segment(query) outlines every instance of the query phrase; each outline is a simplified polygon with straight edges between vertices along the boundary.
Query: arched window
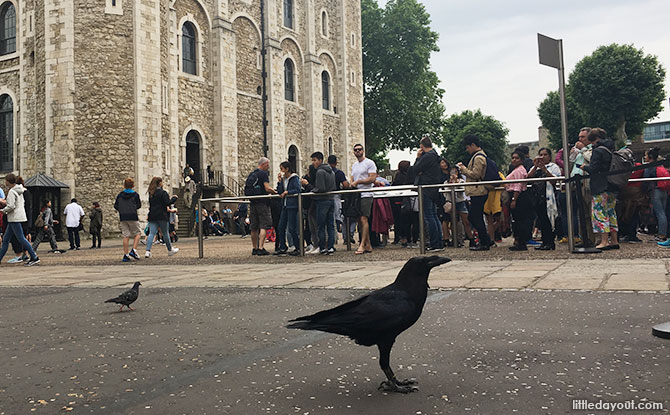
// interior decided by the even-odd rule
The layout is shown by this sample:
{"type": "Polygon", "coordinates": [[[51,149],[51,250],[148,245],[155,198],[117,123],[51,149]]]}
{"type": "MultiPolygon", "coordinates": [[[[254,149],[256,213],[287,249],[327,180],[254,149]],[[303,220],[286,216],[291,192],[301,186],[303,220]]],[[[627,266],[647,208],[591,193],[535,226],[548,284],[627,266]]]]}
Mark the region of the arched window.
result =
{"type": "Polygon", "coordinates": [[[197,38],[195,26],[190,22],[185,22],[182,27],[182,71],[192,75],[197,75],[197,54],[196,50],[197,38]]]}
{"type": "Polygon", "coordinates": [[[292,169],[294,172],[298,172],[297,168],[299,163],[299,152],[296,146],[292,144],[289,148],[288,153],[288,160],[291,165],[292,169]]]}
{"type": "Polygon", "coordinates": [[[322,71],[322,107],[326,110],[330,110],[330,77],[327,71],[322,71]]]}
{"type": "Polygon", "coordinates": [[[292,29],[294,28],[293,21],[293,0],[283,0],[283,16],[284,26],[288,28],[292,29]]]}
{"type": "Polygon", "coordinates": [[[294,65],[291,59],[286,59],[284,66],[284,72],[285,98],[286,100],[294,102],[295,100],[294,71],[294,65]]]}
{"type": "Polygon", "coordinates": [[[327,37],[328,35],[328,16],[326,10],[322,11],[321,20],[321,26],[322,36],[327,37]]]}
{"type": "Polygon", "coordinates": [[[4,55],[16,52],[16,14],[14,5],[10,2],[6,2],[0,11],[0,55],[4,55]]]}
{"type": "Polygon", "coordinates": [[[5,94],[5,95],[0,96],[0,172],[7,172],[13,170],[13,121],[13,102],[10,96],[5,94]]]}

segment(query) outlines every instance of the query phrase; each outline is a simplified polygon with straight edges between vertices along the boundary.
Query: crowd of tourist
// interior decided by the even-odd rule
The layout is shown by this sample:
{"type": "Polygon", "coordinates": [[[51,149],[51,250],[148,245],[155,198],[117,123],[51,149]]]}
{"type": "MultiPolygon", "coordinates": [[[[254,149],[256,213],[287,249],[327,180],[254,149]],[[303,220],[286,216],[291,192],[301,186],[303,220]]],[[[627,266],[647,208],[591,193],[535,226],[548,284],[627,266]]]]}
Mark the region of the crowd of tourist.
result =
{"type": "MultiPolygon", "coordinates": [[[[258,166],[246,179],[244,190],[246,196],[279,195],[275,198],[251,198],[250,203],[239,203],[234,213],[228,205],[205,207],[195,214],[196,225],[202,220],[204,237],[236,233],[244,237],[251,235],[252,255],[270,255],[264,243],[274,242],[274,255],[300,255],[300,226],[303,232],[305,254],[333,255],[338,239],[357,245],[354,255],[363,255],[388,244],[417,249],[420,241],[419,223],[424,220],[427,252],[441,251],[447,246],[461,248],[467,243],[471,251],[488,251],[507,237],[514,238],[509,250],[524,251],[532,244],[536,250],[552,250],[568,240],[567,198],[565,180],[514,182],[530,178],[562,177],[565,161],[571,161],[571,179],[586,177],[572,188],[574,237],[579,246],[594,246],[601,250],[619,249],[621,242],[639,243],[638,231],[654,233],[659,246],[670,247],[670,231],[668,227],[670,181],[633,182],[626,178],[670,177],[667,169],[658,162],[661,158],[658,147],[645,152],[643,163],[632,163],[632,153],[615,149],[613,140],[600,128],[583,128],[568,155],[543,148],[532,156],[527,146],[518,146],[510,155],[511,162],[505,173],[486,152],[477,136],[468,134],[462,141],[470,159],[451,162],[440,157],[429,137],[422,138],[414,162],[400,161],[391,183],[379,175],[375,163],[366,157],[364,146],[358,143],[352,147],[356,161],[349,172],[339,171],[337,156],[313,152],[307,174],[300,177],[288,161],[281,162],[276,182],[269,177],[270,160],[264,157],[258,161],[258,166]],[[417,193],[376,197],[371,188],[422,185],[421,202],[417,193]],[[630,157],[631,163],[623,183],[612,179],[612,169],[619,157],[630,157]],[[302,198],[303,223],[299,223],[298,194],[309,192],[314,196],[302,198]],[[435,185],[448,184],[455,188],[444,191],[435,185]],[[360,191],[332,194],[337,190],[356,189],[360,191]],[[419,214],[420,201],[423,206],[423,218],[419,214]]],[[[126,178],[113,207],[118,212],[123,243],[123,262],[139,260],[138,243],[146,244],[145,258],[150,258],[154,243],[164,244],[170,256],[180,251],[171,244],[176,241],[177,210],[174,205],[178,196],[169,196],[160,177],[154,177],[150,182],[148,222],[143,232],[138,215],[142,204],[132,178],[126,178]]],[[[31,198],[20,177],[9,173],[5,178],[5,191],[0,187],[1,261],[11,244],[15,256],[8,262],[34,265],[40,262],[35,252],[42,241],[49,240],[51,252],[63,252],[58,249],[51,201],[47,200],[32,219],[31,198]]],[[[63,211],[71,250],[79,250],[84,208],[73,198],[63,211]]],[[[98,201],[89,208],[91,249],[101,248],[103,211],[98,201]]],[[[190,178],[194,172],[187,166],[184,178],[190,178]]]]}
{"type": "MultiPolygon", "coordinates": [[[[506,237],[514,238],[509,250],[525,252],[530,244],[540,251],[556,249],[556,244],[568,242],[568,230],[566,184],[561,180],[521,183],[512,181],[533,178],[563,177],[564,156],[561,150],[555,156],[550,148],[542,148],[532,156],[527,146],[519,146],[510,155],[511,163],[505,172],[488,156],[477,135],[466,135],[462,143],[470,158],[453,164],[439,156],[428,137],[421,139],[415,162],[401,161],[391,183],[379,176],[374,162],[366,158],[363,145],[357,143],[353,148],[356,160],[349,175],[337,169],[337,158],[332,154],[324,164],[324,155],[318,151],[312,154],[308,173],[300,179],[287,160],[280,164],[280,173],[274,186],[268,175],[270,160],[261,158],[255,171],[250,174],[245,185],[245,195],[278,194],[281,198],[275,210],[271,199],[251,200],[249,219],[245,214],[243,202],[235,213],[235,224],[248,221],[252,236],[252,255],[270,255],[264,247],[265,228],[276,230],[274,255],[299,255],[298,227],[303,226],[305,253],[329,255],[335,252],[335,243],[340,233],[344,242],[350,239],[353,243],[358,230],[357,256],[387,244],[391,228],[394,236],[391,244],[414,248],[419,242],[419,205],[417,196],[374,197],[373,191],[332,195],[327,192],[344,189],[369,189],[373,187],[413,185],[466,184],[452,192],[428,186],[422,190],[423,214],[427,252],[442,251],[445,246],[462,247],[467,243],[471,251],[486,251],[497,246],[506,237]],[[294,194],[312,192],[318,195],[302,198],[304,224],[298,223],[298,204],[294,194]],[[498,186],[475,183],[501,180],[498,186]],[[350,228],[346,226],[345,218],[349,218],[350,228]]],[[[632,152],[615,151],[614,143],[601,128],[582,128],[576,143],[566,157],[573,165],[570,177],[585,176],[578,186],[572,186],[574,236],[578,246],[594,246],[601,250],[619,249],[619,242],[639,243],[638,230],[655,233],[659,246],[670,247],[668,227],[670,182],[625,182],[621,186],[610,180],[614,157],[629,156],[631,168],[626,174],[632,178],[670,176],[663,165],[633,170],[632,152]]],[[[659,160],[658,149],[650,149],[645,155],[645,164],[659,160]]],[[[238,225],[236,230],[244,236],[245,228],[238,225]]]]}

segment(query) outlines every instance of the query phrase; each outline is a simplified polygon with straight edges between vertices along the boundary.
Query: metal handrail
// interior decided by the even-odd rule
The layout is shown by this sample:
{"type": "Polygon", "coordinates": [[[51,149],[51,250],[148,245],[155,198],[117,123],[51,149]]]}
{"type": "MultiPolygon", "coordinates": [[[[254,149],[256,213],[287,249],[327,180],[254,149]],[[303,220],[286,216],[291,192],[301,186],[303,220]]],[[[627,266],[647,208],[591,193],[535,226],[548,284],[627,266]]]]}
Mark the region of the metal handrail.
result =
{"type": "MultiPolygon", "coordinates": [[[[469,186],[492,186],[516,183],[561,182],[567,179],[563,176],[550,177],[508,180],[484,181],[457,183],[448,183],[428,185],[408,185],[375,187],[367,189],[350,189],[319,193],[309,192],[289,195],[285,197],[298,197],[298,217],[300,240],[300,247],[301,255],[304,255],[304,250],[302,201],[303,197],[349,194],[383,192],[399,190],[406,190],[417,191],[417,196],[401,196],[405,197],[418,197],[419,213],[420,253],[425,254],[425,231],[423,223],[423,189],[447,189],[441,192],[452,192],[451,201],[455,200],[455,193],[469,186]]],[[[225,203],[234,202],[248,203],[253,200],[260,200],[280,198],[280,195],[258,195],[254,196],[247,196],[198,199],[198,212],[202,211],[202,202],[221,202],[225,203]]],[[[199,244],[199,258],[204,258],[204,251],[202,235],[202,221],[198,220],[199,230],[198,234],[199,244]]],[[[670,177],[655,178],[629,179],[629,182],[642,182],[670,180],[670,177]]],[[[458,218],[457,220],[456,204],[452,202],[452,215],[453,229],[456,229],[458,218]]],[[[504,190],[504,187],[495,187],[494,190],[504,190]]],[[[388,195],[389,199],[398,195],[388,195]]],[[[349,237],[348,242],[348,250],[350,250],[349,237]]],[[[347,230],[349,225],[347,217],[347,230]]]]}

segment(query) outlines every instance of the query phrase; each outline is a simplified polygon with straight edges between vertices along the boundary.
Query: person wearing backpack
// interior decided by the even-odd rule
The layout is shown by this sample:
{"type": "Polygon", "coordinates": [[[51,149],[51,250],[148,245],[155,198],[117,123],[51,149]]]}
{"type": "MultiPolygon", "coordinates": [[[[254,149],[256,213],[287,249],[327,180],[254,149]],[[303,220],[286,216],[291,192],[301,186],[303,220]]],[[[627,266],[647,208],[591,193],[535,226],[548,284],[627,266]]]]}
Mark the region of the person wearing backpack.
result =
{"type": "MultiPolygon", "coordinates": [[[[665,243],[668,234],[667,229],[667,216],[665,212],[668,196],[668,189],[669,181],[660,181],[656,182],[652,181],[644,184],[645,189],[649,192],[654,214],[657,220],[658,228],[655,239],[659,242],[665,243]]],[[[644,178],[668,177],[668,172],[664,166],[648,167],[644,171],[644,178]]],[[[654,147],[644,152],[644,163],[652,163],[658,161],[660,148],[654,147]]]]}
{"type": "Polygon", "coordinates": [[[610,172],[614,149],[614,142],[608,138],[605,130],[601,128],[593,128],[588,134],[587,139],[593,146],[592,156],[589,165],[578,166],[590,174],[590,186],[592,197],[592,223],[594,234],[600,234],[601,242],[595,247],[602,250],[619,249],[618,238],[618,223],[616,213],[616,199],[619,187],[608,180],[608,176],[603,174],[610,172]]]}
{"type": "Polygon", "coordinates": [[[52,203],[50,200],[46,200],[42,210],[35,222],[35,227],[37,231],[36,237],[32,244],[33,250],[37,252],[38,247],[42,241],[48,239],[49,241],[52,252],[57,251],[58,249],[55,233],[53,229],[53,225],[59,222],[53,218],[53,213],[51,209],[52,203]]]}
{"type": "MultiPolygon", "coordinates": [[[[472,156],[467,167],[461,161],[457,165],[460,172],[466,176],[466,183],[484,181],[486,181],[487,174],[491,177],[491,170],[494,175],[492,180],[498,180],[498,170],[494,162],[491,161],[481,147],[479,138],[475,135],[466,135],[463,140],[466,151],[472,156]],[[495,170],[488,168],[489,164],[495,166],[495,170]]],[[[484,206],[488,197],[489,190],[493,188],[492,186],[478,185],[466,186],[466,195],[470,197],[471,203],[468,219],[476,230],[479,236],[479,243],[468,248],[473,251],[486,251],[490,249],[491,241],[486,227],[484,221],[484,206]]]]}
{"type": "MultiPolygon", "coordinates": [[[[269,255],[268,251],[264,249],[264,245],[266,237],[266,230],[272,227],[272,218],[269,200],[264,199],[260,200],[251,200],[249,212],[252,246],[252,255],[258,255],[262,256],[269,255]]],[[[272,194],[277,194],[276,190],[270,186],[268,173],[269,169],[270,161],[267,157],[261,157],[258,162],[258,168],[251,172],[246,180],[244,190],[246,196],[252,196],[272,194]]]]}

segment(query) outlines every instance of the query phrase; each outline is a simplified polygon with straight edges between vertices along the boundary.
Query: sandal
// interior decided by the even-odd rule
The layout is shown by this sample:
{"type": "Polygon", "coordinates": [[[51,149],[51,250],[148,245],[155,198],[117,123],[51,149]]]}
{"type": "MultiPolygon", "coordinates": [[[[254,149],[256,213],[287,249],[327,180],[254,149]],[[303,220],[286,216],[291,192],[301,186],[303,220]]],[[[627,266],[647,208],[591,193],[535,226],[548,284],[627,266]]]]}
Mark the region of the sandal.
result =
{"type": "Polygon", "coordinates": [[[369,251],[361,251],[357,250],[353,253],[356,255],[362,255],[368,252],[369,251]]]}

